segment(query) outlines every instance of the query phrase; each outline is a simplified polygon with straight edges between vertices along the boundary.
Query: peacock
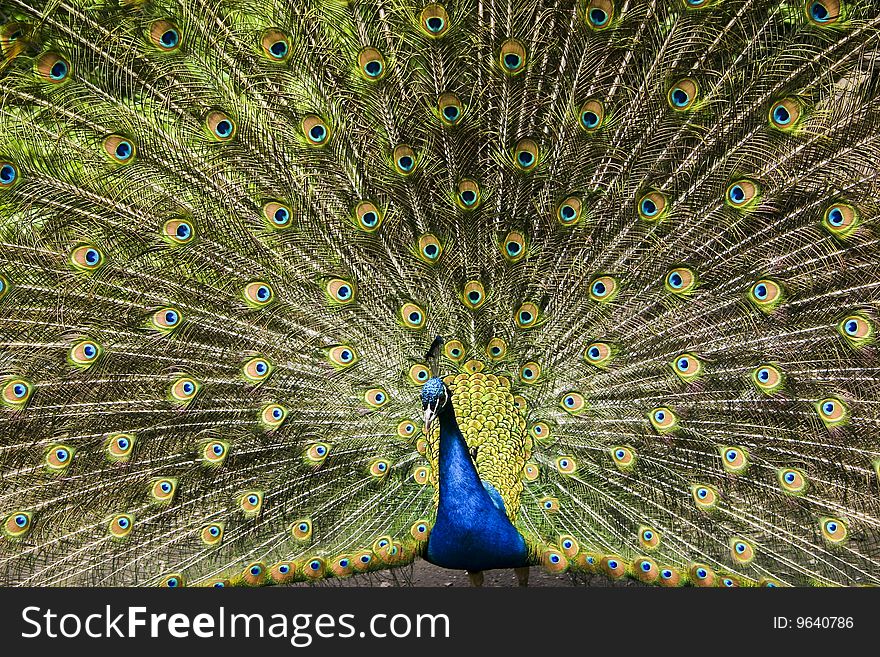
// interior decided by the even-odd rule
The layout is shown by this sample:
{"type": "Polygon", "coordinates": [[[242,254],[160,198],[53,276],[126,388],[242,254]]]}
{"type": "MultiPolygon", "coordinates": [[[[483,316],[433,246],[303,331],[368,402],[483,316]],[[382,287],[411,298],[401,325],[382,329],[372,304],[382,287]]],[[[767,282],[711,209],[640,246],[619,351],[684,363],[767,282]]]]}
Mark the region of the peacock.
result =
{"type": "Polygon", "coordinates": [[[0,0],[0,583],[9,586],[247,586],[324,582],[423,561],[467,572],[475,586],[491,568],[513,569],[523,585],[531,568],[663,586],[859,586],[880,584],[880,236],[880,3],[870,0],[0,0]]]}

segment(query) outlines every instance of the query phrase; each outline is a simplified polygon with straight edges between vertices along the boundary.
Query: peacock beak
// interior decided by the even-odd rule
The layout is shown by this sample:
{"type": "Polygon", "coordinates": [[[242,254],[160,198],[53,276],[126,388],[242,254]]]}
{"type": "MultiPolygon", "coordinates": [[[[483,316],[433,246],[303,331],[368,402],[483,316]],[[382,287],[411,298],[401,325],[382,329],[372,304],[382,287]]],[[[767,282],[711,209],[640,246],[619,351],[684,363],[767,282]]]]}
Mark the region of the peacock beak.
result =
{"type": "Polygon", "coordinates": [[[426,407],[424,411],[424,433],[428,435],[431,423],[437,416],[437,405],[433,404],[426,407]]]}

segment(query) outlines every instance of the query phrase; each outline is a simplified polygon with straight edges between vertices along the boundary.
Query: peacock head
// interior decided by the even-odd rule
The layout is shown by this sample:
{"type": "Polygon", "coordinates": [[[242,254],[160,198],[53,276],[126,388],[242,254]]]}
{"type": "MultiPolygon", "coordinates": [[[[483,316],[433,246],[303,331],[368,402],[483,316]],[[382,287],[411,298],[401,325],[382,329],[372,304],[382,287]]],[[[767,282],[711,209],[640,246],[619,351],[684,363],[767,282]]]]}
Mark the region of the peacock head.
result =
{"type": "Polygon", "coordinates": [[[426,435],[429,430],[431,422],[438,416],[441,411],[449,402],[451,398],[450,392],[441,378],[434,376],[427,381],[423,387],[421,393],[421,398],[424,414],[424,418],[425,424],[424,429],[426,435]]]}
{"type": "Polygon", "coordinates": [[[451,393],[439,375],[439,356],[444,340],[442,336],[436,336],[426,355],[426,360],[430,365],[432,376],[424,385],[421,392],[421,399],[425,418],[424,433],[428,434],[431,422],[436,418],[451,399],[451,393]]]}

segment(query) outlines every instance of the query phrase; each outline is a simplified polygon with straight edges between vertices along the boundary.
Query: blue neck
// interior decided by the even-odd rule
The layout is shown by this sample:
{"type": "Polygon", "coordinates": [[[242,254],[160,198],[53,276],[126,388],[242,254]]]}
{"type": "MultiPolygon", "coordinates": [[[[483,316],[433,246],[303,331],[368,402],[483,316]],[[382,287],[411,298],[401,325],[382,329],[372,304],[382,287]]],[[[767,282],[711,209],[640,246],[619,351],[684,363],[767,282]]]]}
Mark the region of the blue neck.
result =
{"type": "Polygon", "coordinates": [[[444,567],[474,571],[495,568],[523,566],[527,564],[525,541],[510,522],[504,510],[495,503],[478,475],[456,420],[451,401],[439,413],[440,428],[439,449],[439,500],[437,518],[428,540],[427,560],[444,567]]]}

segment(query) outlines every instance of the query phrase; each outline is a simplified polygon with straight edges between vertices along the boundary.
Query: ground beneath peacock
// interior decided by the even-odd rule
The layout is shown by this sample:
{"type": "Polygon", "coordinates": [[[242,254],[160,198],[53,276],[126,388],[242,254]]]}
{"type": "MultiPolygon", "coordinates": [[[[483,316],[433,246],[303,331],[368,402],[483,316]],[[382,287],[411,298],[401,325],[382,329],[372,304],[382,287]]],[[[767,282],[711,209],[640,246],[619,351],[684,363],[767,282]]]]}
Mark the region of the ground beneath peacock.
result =
{"type": "MultiPolygon", "coordinates": [[[[358,575],[343,579],[333,579],[312,583],[299,583],[294,586],[390,587],[395,586],[434,587],[467,587],[471,586],[466,572],[440,568],[420,559],[413,564],[390,570],[358,575]]],[[[643,586],[640,582],[631,579],[613,580],[603,576],[579,573],[552,574],[539,567],[531,567],[530,572],[529,587],[557,587],[580,586],[610,587],[627,586],[643,586]]],[[[485,570],[484,587],[516,587],[517,583],[513,570],[509,569],[485,570]]]]}

